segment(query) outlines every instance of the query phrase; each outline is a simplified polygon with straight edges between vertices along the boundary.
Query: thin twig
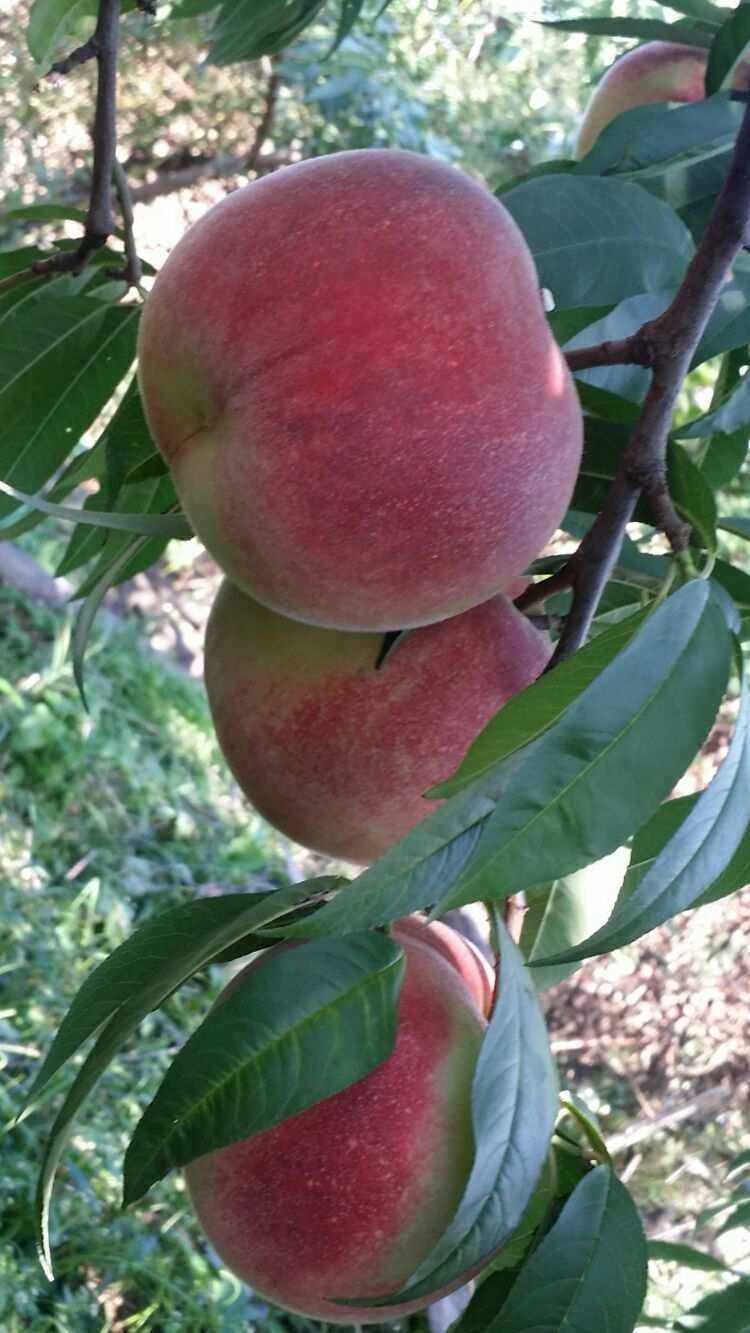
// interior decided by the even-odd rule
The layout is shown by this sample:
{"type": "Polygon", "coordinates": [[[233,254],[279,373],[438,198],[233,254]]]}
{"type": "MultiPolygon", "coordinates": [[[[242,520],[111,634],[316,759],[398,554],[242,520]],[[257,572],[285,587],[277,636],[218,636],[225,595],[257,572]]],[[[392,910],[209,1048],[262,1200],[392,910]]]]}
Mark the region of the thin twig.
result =
{"type": "Polygon", "coordinates": [[[622,339],[605,341],[599,344],[570,350],[564,354],[569,368],[572,372],[599,367],[620,364],[630,364],[651,368],[653,364],[654,348],[650,339],[643,334],[645,327],[630,336],[622,339]]]}
{"type": "Polygon", "coordinates": [[[121,279],[131,287],[139,288],[142,275],[142,268],[135,244],[133,208],[126,174],[121,164],[115,159],[113,174],[115,187],[118,195],[123,221],[126,263],[119,268],[108,270],[109,276],[121,279]]]}
{"type": "Polygon", "coordinates": [[[96,104],[93,131],[94,146],[92,180],[89,205],[83,237],[75,250],[60,252],[35,262],[32,268],[35,273],[80,272],[93,252],[102,247],[115,229],[112,208],[112,179],[115,162],[116,136],[116,93],[120,11],[119,0],[100,0],[96,29],[93,38],[98,69],[96,104]]]}
{"type": "Polygon", "coordinates": [[[564,587],[573,588],[573,604],[548,669],[571,654],[585,641],[605,585],[617,561],[625,531],[641,494],[648,499],[656,524],[665,532],[676,554],[686,551],[691,529],[676,513],[667,485],[666,468],[667,441],[676,398],[709,319],[717,303],[728,271],[744,243],[750,217],[750,104],[746,104],[728,173],[706,228],[681,285],[668,309],[627,339],[580,351],[581,362],[576,367],[619,363],[648,365],[652,370],[652,381],[605,504],[575,553],[559,572],[526,590],[516,602],[523,611],[541,604],[548,596],[564,587]]]}
{"type": "Polygon", "coordinates": [[[245,162],[245,170],[249,172],[255,172],[261,151],[270,134],[273,122],[281,80],[277,67],[278,57],[272,57],[269,63],[270,70],[266,88],[264,108],[252,145],[245,162]]]}
{"type": "Polygon", "coordinates": [[[65,58],[53,63],[48,73],[48,78],[55,75],[62,76],[67,75],[75,68],[98,56],[98,46],[96,32],[88,40],[76,48],[65,58]]]}

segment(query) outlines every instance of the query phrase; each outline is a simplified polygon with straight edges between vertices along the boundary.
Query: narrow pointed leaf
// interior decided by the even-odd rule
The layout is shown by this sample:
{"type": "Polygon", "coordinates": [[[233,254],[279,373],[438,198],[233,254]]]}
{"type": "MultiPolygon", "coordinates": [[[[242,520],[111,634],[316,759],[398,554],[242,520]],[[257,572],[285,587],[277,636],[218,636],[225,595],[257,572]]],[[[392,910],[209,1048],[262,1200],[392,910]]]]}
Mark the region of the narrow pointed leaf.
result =
{"type": "Polygon", "coordinates": [[[353,1084],[386,1059],[394,1045],[396,1026],[396,1005],[404,967],[403,952],[387,934],[372,932],[335,940],[317,940],[265,957],[209,1015],[176,1056],[157,1093],[138,1124],[125,1157],[123,1204],[133,1203],[171,1169],[271,1127],[353,1084]]]}
{"type": "Polygon", "coordinates": [[[558,1086],[543,1017],[518,949],[501,926],[500,991],[480,1052],[472,1088],[472,1118],[476,1148],[473,1167],[456,1215],[432,1253],[428,1255],[403,1291],[383,1299],[388,1304],[415,1299],[452,1281],[459,1274],[489,1258],[519,1224],[542,1174],[558,1108],[558,1086]]]}
{"type": "MultiPolygon", "coordinates": [[[[0,316],[0,478],[30,495],[39,491],[50,479],[98,415],[133,363],[139,309],[135,306],[116,306],[87,296],[61,298],[48,287],[30,290],[29,295],[0,316]]],[[[6,496],[0,497],[0,516],[12,512],[20,503],[6,496]]]]}
{"type": "Polygon", "coordinates": [[[329,887],[334,881],[324,879],[262,895],[239,894],[184,904],[160,914],[121,946],[85,981],[60,1029],[27,1098],[27,1105],[37,1099],[56,1072],[98,1028],[98,1038],[75,1078],[56,1117],[45,1146],[36,1193],[37,1245],[42,1268],[50,1280],[54,1277],[49,1235],[49,1212],[55,1174],[67,1142],[74,1117],[110,1063],[146,1015],[161,1004],[180,984],[239,940],[246,939],[251,950],[254,946],[252,931],[298,906],[317,889],[329,887]]]}
{"type": "Polygon", "coordinates": [[[709,95],[719,90],[750,40],[750,13],[746,5],[739,4],[724,21],[712,42],[706,73],[706,90],[709,95]]]}
{"type": "Polygon", "coordinates": [[[675,1333],[750,1333],[750,1279],[744,1279],[721,1291],[710,1294],[674,1325],[675,1333]]]}
{"type": "Polygon", "coordinates": [[[440,902],[440,911],[474,901],[497,899],[574,871],[619,847],[650,815],[684,771],[710,729],[726,685],[730,658],[730,635],[724,605],[704,581],[692,581],[670,597],[650,615],[638,634],[570,707],[560,721],[537,741],[482,829],[474,854],[440,902]],[[641,762],[645,748],[650,756],[648,766],[641,762]]]}
{"type": "Polygon", "coordinates": [[[192,536],[192,529],[186,519],[178,515],[107,512],[95,511],[52,503],[40,496],[31,496],[0,481],[0,491],[47,515],[76,523],[143,535],[158,535],[185,540],[192,536]]]}
{"type": "MultiPolygon", "coordinates": [[[[79,1050],[85,1041],[123,1005],[137,1001],[145,1014],[158,1007],[173,990],[233,943],[297,908],[305,901],[329,890],[339,881],[332,877],[322,877],[288,888],[261,894],[235,893],[209,899],[194,900],[166,909],[144,924],[89,975],[78,992],[27,1095],[26,1104],[34,1102],[54,1074],[79,1050]]],[[[248,943],[248,953],[265,942],[248,943]]]]}
{"type": "Polygon", "coordinates": [[[743,678],[741,705],[731,745],[718,772],[690,810],[684,822],[655,859],[635,890],[620,904],[606,924],[581,944],[542,962],[559,964],[576,961],[618,948],[638,938],[698,902],[727,868],[750,825],[750,707],[746,682],[743,678]]]}
{"type": "Polygon", "coordinates": [[[683,1244],[659,1241],[649,1241],[648,1246],[648,1254],[649,1260],[676,1263],[685,1268],[709,1272],[727,1272],[727,1265],[713,1255],[683,1244]]]}
{"type": "Polygon", "coordinates": [[[600,36],[622,36],[640,38],[645,41],[660,40],[710,47],[712,37],[702,28],[655,19],[620,17],[593,17],[581,16],[569,19],[544,21],[544,26],[562,31],[579,32],[600,36]]]}
{"type": "Polygon", "coordinates": [[[255,60],[266,54],[274,54],[290,44],[315,19],[325,0],[231,0],[224,0],[212,31],[212,43],[208,57],[214,64],[225,65],[240,61],[255,60]]]}
{"type": "MultiPolygon", "coordinates": [[[[528,964],[561,952],[587,938],[610,918],[617,900],[628,855],[616,852],[571,875],[555,881],[548,887],[528,891],[522,931],[519,943],[528,964]]],[[[536,966],[531,969],[531,978],[538,991],[556,985],[576,968],[576,962],[551,967],[536,966]]]]}
{"type": "Polygon", "coordinates": [[[490,721],[472,744],[460,766],[454,774],[429,792],[430,797],[447,797],[469,786],[505,757],[517,751],[547,730],[629,641],[642,625],[647,615],[645,611],[628,618],[598,636],[553,671],[544,675],[509,700],[490,721]]]}
{"type": "Polygon", "coordinates": [[[521,1270],[497,1318],[490,1323],[486,1333],[588,1333],[633,1333],[646,1293],[647,1259],[646,1244],[640,1219],[629,1193],[607,1166],[599,1166],[580,1182],[558,1219],[521,1270]]]}

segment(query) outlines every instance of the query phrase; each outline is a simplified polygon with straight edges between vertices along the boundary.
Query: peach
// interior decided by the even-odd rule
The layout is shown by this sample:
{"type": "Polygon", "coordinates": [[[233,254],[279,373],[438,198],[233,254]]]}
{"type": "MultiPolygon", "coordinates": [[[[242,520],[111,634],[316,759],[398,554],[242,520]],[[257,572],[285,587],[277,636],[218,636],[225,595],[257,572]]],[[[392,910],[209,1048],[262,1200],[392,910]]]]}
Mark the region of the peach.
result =
{"type": "MultiPolygon", "coordinates": [[[[594,91],[586,109],[576,145],[575,156],[580,159],[591,149],[604,128],[618,115],[627,110],[655,102],[689,103],[705,98],[705,76],[709,52],[703,48],[662,41],[653,41],[632,49],[619,58],[606,72],[594,91]]],[[[750,64],[742,59],[736,65],[728,81],[733,88],[748,87],[750,64]]]]}
{"type": "MultiPolygon", "coordinates": [[[[393,934],[405,953],[404,979],[398,1006],[396,1043],[390,1056],[362,1080],[276,1126],[195,1160],[184,1171],[190,1197],[204,1232],[226,1265],[265,1299],[311,1318],[346,1324],[386,1321],[421,1307],[465,1282],[472,1272],[461,1273],[445,1288],[402,1305],[370,1308],[366,1302],[398,1291],[444,1233],[460,1200],[472,1166],[474,1149],[470,1110],[471,1080],[486,1023],[473,997],[476,960],[463,939],[448,927],[425,926],[415,917],[395,924],[393,934]],[[335,1304],[341,1298],[365,1298],[360,1309],[335,1304]],[[447,952],[438,936],[452,936],[447,952]]],[[[265,954],[248,966],[263,966],[265,954]]],[[[241,984],[243,972],[231,985],[241,984]]]]}
{"type": "Polygon", "coordinates": [[[300,621],[343,630],[393,630],[445,619],[502,591],[541,549],[564,514],[574,483],[581,452],[582,416],[569,372],[546,322],[531,254],[512,217],[487,189],[453,168],[409,152],[372,149],[339,153],[291,166],[233,192],[190,229],[168,258],[147,299],[139,334],[139,378],[148,422],[195,529],[226,574],[261,603],[300,621]]]}
{"type": "Polygon", "coordinates": [[[455,618],[409,632],[376,669],[383,642],[382,635],[345,633],[313,627],[284,618],[247,597],[226,579],[220,590],[209,617],[205,648],[205,681],[216,734],[225,758],[248,799],[267,820],[297,842],[336,857],[362,863],[375,859],[437,806],[423,798],[423,792],[452,774],[476,734],[509,697],[531,682],[543,670],[550,653],[550,642],[502,594],[455,618]]]}

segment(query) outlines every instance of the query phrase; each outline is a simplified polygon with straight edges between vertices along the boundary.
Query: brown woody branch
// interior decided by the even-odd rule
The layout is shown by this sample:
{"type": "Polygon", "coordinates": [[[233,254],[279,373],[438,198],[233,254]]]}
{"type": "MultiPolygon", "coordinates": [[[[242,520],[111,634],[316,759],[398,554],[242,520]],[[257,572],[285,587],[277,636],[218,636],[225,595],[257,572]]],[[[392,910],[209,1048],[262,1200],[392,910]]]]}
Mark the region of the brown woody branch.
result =
{"type": "MultiPolygon", "coordinates": [[[[159,171],[155,178],[131,189],[131,197],[134,204],[146,204],[157,198],[189,188],[203,180],[211,179],[228,178],[248,172],[248,153],[235,154],[224,154],[198,161],[186,166],[169,171],[159,171]]],[[[292,163],[296,159],[287,153],[259,153],[253,169],[256,174],[262,174],[292,163]]]]}
{"type": "Polygon", "coordinates": [[[253,142],[245,162],[245,170],[249,172],[255,172],[261,151],[271,132],[278,96],[280,84],[280,76],[277,70],[278,57],[272,58],[269,63],[270,71],[267,83],[262,116],[256,131],[253,142]]]}
{"type": "MultiPolygon", "coordinates": [[[[100,0],[96,28],[91,41],[78,48],[68,59],[70,69],[91,56],[96,57],[98,69],[96,103],[93,131],[94,146],[92,180],[89,205],[83,236],[75,250],[57,253],[34,263],[33,272],[40,274],[81,271],[92,253],[102,247],[115,229],[112,208],[112,180],[115,167],[116,133],[116,93],[120,11],[119,0],[100,0]]],[[[64,60],[57,68],[57,73],[66,71],[64,60]]]]}
{"type": "Polygon", "coordinates": [[[555,575],[527,589],[515,603],[523,611],[540,605],[553,593],[570,587],[574,600],[548,669],[574,652],[585,640],[603,590],[618,557],[626,528],[641,494],[648,499],[656,524],[666,533],[676,554],[686,550],[691,529],[678,516],[669,493],[666,474],[667,441],[676,398],[710,317],[718,301],[728,271],[745,242],[750,218],[750,108],[746,105],[728,173],[707,226],[677,294],[667,310],[629,338],[570,353],[567,359],[572,369],[609,364],[640,364],[652,369],[651,384],[603,509],[570,559],[555,575]]]}

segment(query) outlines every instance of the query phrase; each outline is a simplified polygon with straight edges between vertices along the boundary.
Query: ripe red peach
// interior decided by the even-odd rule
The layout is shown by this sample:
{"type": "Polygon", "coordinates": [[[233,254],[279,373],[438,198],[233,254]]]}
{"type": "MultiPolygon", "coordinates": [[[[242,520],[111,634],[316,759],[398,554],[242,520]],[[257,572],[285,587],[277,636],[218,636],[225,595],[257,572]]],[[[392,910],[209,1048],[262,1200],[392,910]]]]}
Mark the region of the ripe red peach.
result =
{"type": "Polygon", "coordinates": [[[375,859],[436,807],[422,793],[451,775],[477,733],[506,700],[532,681],[547,664],[551,643],[501,594],[455,618],[409,632],[377,669],[383,635],[344,633],[313,627],[282,617],[247,597],[227,580],[222,585],[209,618],[205,647],[205,682],[216,733],[225,758],[248,799],[269,822],[300,844],[361,864],[375,859]]]}
{"type": "Polygon", "coordinates": [[[532,256],[510,213],[484,187],[454,168],[406,151],[362,150],[335,154],[287,167],[227,196],[187,232],[164,265],[146,302],[139,334],[140,384],[148,422],[196,531],[228,576],[259,601],[287,616],[326,627],[350,630],[394,630],[447,618],[503,590],[545,544],[567,508],[580,459],[582,419],[573,383],[545,319],[532,256]]]}
{"type": "MultiPolygon", "coordinates": [[[[575,156],[580,159],[590,150],[605,127],[618,115],[627,110],[655,102],[687,103],[702,100],[705,96],[705,76],[709,52],[704,48],[653,40],[627,52],[608,69],[594,91],[586,109],[576,145],[575,156]]],[[[743,60],[737,63],[728,80],[733,88],[747,88],[750,75],[750,63],[743,60]]]]}
{"type": "MultiPolygon", "coordinates": [[[[185,1171],[191,1201],[207,1237],[227,1266],[264,1298],[310,1318],[348,1324],[386,1321],[420,1308],[464,1283],[474,1270],[460,1274],[446,1287],[403,1305],[371,1307],[365,1302],[400,1290],[445,1231],[461,1198],[472,1164],[474,1147],[470,1115],[471,1081],[486,1022],[474,999],[477,959],[464,940],[447,926],[425,926],[417,917],[396,924],[392,933],[405,952],[405,974],[398,1007],[396,1044],[390,1056],[362,1080],[272,1128],[193,1161],[185,1171]],[[336,1306],[336,1298],[364,1297],[362,1308],[336,1306]]],[[[250,968],[262,967],[265,955],[250,964],[250,968]]],[[[241,984],[243,972],[230,986],[241,984]]]]}

